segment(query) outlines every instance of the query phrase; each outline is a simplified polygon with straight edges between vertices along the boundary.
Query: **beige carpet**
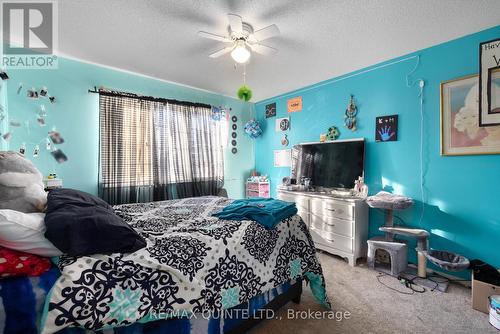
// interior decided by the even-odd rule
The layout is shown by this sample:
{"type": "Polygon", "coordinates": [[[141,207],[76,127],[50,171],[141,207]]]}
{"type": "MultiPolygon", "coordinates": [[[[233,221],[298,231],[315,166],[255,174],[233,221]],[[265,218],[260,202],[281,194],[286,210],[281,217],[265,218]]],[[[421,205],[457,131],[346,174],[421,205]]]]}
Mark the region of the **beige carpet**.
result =
{"type": "MultiPolygon", "coordinates": [[[[332,319],[308,320],[287,319],[289,308],[295,310],[324,310],[313,299],[309,287],[305,287],[301,304],[289,303],[275,315],[280,319],[265,320],[252,330],[250,334],[271,333],[290,333],[294,334],[307,333],[463,333],[500,333],[488,324],[488,316],[471,308],[471,289],[452,283],[446,293],[428,291],[422,294],[404,295],[386,288],[377,281],[377,272],[369,270],[364,265],[353,268],[339,258],[322,253],[319,257],[323,267],[327,284],[327,290],[334,307],[334,311],[350,311],[351,317],[347,320],[337,321],[332,319]]],[[[406,289],[395,279],[388,276],[380,279],[389,286],[402,290],[406,289]]]]}

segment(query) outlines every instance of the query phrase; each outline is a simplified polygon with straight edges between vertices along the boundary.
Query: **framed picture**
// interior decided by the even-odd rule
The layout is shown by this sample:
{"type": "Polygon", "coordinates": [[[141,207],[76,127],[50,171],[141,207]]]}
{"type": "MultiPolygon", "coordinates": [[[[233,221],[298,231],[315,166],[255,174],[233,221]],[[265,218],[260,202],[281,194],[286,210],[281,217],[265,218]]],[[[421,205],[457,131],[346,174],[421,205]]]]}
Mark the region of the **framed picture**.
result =
{"type": "MultiPolygon", "coordinates": [[[[479,75],[472,75],[465,77],[441,83],[441,155],[467,155],[490,154],[500,154],[500,126],[493,126],[481,127],[479,121],[479,75]]],[[[492,95],[492,101],[498,101],[500,91],[496,90],[494,95],[492,95]]],[[[492,80],[496,84],[500,84],[500,76],[492,80]]]]}
{"type": "Polygon", "coordinates": [[[398,115],[391,115],[389,116],[384,116],[376,117],[375,138],[376,142],[380,142],[397,141],[398,127],[398,115]]]}
{"type": "Polygon", "coordinates": [[[265,106],[265,116],[266,118],[275,117],[276,115],[276,103],[272,103],[265,106]]]}
{"type": "Polygon", "coordinates": [[[498,90],[500,90],[500,85],[496,81],[500,76],[500,39],[480,43],[479,56],[480,65],[479,82],[479,123],[481,127],[500,125],[500,107],[498,95],[498,90]]]}

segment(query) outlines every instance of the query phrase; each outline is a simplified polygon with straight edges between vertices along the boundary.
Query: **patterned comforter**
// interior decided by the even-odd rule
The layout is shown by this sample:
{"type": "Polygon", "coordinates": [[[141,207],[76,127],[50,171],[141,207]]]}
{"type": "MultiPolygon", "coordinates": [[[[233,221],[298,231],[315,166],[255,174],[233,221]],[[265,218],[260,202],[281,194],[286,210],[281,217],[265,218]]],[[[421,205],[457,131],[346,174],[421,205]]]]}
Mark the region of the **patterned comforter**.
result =
{"type": "Polygon", "coordinates": [[[52,289],[46,303],[42,333],[53,333],[65,327],[76,326],[92,330],[97,330],[172,317],[199,314],[207,315],[233,307],[283,283],[296,279],[303,278],[310,282],[311,288],[320,303],[330,306],[326,295],[322,272],[310,234],[301,218],[297,215],[284,220],[270,231],[254,221],[232,221],[220,220],[210,215],[229,204],[231,200],[218,197],[201,197],[186,199],[115,206],[115,212],[147,239],[147,247],[130,254],[95,255],[76,258],[62,257],[59,263],[61,275],[52,289]]]}

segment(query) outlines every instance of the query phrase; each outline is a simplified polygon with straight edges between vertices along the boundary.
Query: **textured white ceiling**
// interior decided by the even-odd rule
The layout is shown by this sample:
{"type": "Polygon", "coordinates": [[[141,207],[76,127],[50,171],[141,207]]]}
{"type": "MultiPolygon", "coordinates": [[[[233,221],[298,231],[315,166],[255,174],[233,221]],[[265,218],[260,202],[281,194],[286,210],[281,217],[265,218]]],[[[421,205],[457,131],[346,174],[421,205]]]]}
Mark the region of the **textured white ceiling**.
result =
{"type": "Polygon", "coordinates": [[[339,0],[297,1],[275,0],[204,1],[188,0],[60,0],[59,5],[59,49],[62,54],[101,64],[115,67],[232,96],[242,83],[242,68],[236,69],[229,55],[216,59],[208,58],[209,53],[220,48],[220,43],[196,36],[199,30],[222,34],[226,31],[226,13],[237,13],[257,29],[276,23],[281,31],[281,36],[267,40],[267,44],[279,49],[278,55],[270,56],[253,55],[247,67],[247,82],[254,92],[253,102],[261,100],[411,52],[498,25],[500,21],[500,0],[339,0]]]}

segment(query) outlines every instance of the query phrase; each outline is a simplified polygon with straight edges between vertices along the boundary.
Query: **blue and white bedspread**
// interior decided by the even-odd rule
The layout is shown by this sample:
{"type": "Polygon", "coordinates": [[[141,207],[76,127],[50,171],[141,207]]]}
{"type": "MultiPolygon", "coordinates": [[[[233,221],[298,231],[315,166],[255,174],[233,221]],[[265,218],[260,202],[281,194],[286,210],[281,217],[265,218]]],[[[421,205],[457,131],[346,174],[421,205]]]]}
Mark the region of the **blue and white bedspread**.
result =
{"type": "Polygon", "coordinates": [[[306,278],[319,302],[328,307],[329,303],[326,295],[323,275],[310,234],[301,218],[297,215],[284,220],[270,231],[255,222],[218,220],[210,215],[229,204],[231,200],[218,197],[201,197],[168,201],[116,206],[114,211],[147,239],[147,247],[130,254],[96,255],[76,258],[62,257],[59,263],[61,274],[47,298],[43,328],[43,334],[54,333],[66,327],[81,327],[91,330],[98,330],[127,325],[137,322],[147,322],[181,315],[198,314],[208,315],[244,303],[268,290],[295,279],[306,278]]]}

